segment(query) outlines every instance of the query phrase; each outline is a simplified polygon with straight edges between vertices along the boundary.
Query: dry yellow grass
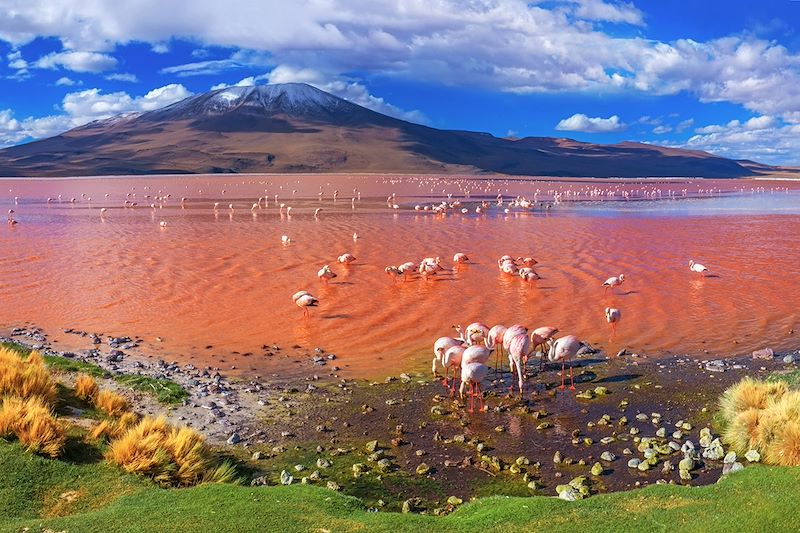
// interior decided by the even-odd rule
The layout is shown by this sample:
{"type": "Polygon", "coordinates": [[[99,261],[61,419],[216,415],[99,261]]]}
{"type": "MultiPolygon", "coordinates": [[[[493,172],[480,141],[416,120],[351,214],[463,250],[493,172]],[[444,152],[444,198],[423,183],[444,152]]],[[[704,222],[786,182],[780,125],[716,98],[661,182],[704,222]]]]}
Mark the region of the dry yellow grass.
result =
{"type": "Polygon", "coordinates": [[[209,481],[230,481],[236,473],[227,465],[217,466],[212,452],[206,445],[202,436],[195,431],[185,427],[177,428],[169,425],[163,417],[157,418],[145,417],[121,436],[111,442],[106,458],[126,471],[150,477],[162,485],[187,486],[209,481]]]}
{"type": "Polygon", "coordinates": [[[27,451],[55,457],[61,456],[66,439],[65,431],[62,425],[54,416],[50,407],[37,395],[29,398],[9,397],[4,398],[0,410],[0,437],[7,438],[15,435],[27,451]]]}
{"type": "Polygon", "coordinates": [[[800,391],[789,390],[785,382],[763,382],[746,378],[739,383],[727,389],[720,399],[721,412],[725,425],[722,439],[738,453],[743,454],[752,448],[759,451],[766,463],[791,466],[800,466],[800,391]]]}
{"type": "Polygon", "coordinates": [[[110,440],[116,439],[138,422],[138,417],[135,413],[127,412],[118,418],[109,420],[103,420],[93,427],[89,435],[91,439],[96,440],[102,438],[110,440]]]}
{"type": "Polygon", "coordinates": [[[86,374],[79,374],[76,379],[74,388],[76,396],[81,399],[88,402],[94,402],[95,399],[100,390],[96,381],[90,376],[86,374]]]}
{"type": "Polygon", "coordinates": [[[56,397],[56,386],[44,364],[43,357],[37,352],[32,352],[27,358],[23,359],[15,352],[6,348],[0,348],[0,397],[15,396],[26,399],[36,396],[41,398],[45,403],[52,405],[56,397]]]}
{"type": "Polygon", "coordinates": [[[96,395],[94,401],[94,406],[109,416],[119,417],[129,410],[128,401],[122,396],[111,391],[101,390],[96,395]]]}

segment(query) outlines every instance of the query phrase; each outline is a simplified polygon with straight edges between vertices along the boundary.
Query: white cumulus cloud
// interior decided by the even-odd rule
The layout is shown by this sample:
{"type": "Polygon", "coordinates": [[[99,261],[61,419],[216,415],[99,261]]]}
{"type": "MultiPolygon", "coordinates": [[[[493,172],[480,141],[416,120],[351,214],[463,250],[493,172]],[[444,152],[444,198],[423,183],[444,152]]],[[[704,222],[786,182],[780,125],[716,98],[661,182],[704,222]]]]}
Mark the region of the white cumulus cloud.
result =
{"type": "Polygon", "coordinates": [[[556,125],[555,129],[561,131],[573,131],[599,133],[612,132],[624,130],[627,126],[622,123],[618,115],[613,115],[607,118],[595,117],[590,117],[581,113],[577,113],[567,118],[563,119],[556,125]]]}
{"type": "Polygon", "coordinates": [[[87,73],[97,73],[109,70],[116,66],[117,60],[113,57],[107,54],[88,51],[65,51],[61,52],[54,52],[41,57],[33,65],[39,68],[50,69],[62,68],[76,72],[87,73]]]}

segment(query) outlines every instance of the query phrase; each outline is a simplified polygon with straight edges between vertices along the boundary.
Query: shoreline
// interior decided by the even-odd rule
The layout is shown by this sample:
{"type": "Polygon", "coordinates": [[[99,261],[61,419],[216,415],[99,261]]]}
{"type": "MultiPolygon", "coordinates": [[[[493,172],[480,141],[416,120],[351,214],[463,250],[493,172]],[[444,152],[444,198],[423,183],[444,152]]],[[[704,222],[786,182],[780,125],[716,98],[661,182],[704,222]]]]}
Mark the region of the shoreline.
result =
{"type": "MultiPolygon", "coordinates": [[[[347,467],[334,478],[342,489],[374,505],[383,490],[426,500],[433,498],[432,485],[464,498],[492,494],[523,495],[554,495],[554,487],[577,475],[588,475],[588,469],[605,453],[611,454],[601,476],[590,476],[594,492],[615,492],[655,483],[680,483],[675,466],[677,458],[662,469],[640,471],[625,466],[635,456],[638,437],[671,434],[678,446],[687,439],[697,442],[697,432],[703,427],[713,427],[713,415],[719,393],[746,375],[763,378],[777,371],[798,369],[800,351],[783,352],[764,360],[742,357],[702,361],[677,356],[655,359],[630,354],[612,358],[596,352],[584,354],[575,364],[577,393],[557,390],[560,368],[549,367],[538,376],[530,363],[524,400],[505,397],[509,373],[503,372],[487,386],[488,413],[467,414],[465,403],[450,399],[439,382],[433,382],[427,373],[403,373],[377,381],[337,378],[324,353],[312,354],[301,352],[311,370],[305,378],[289,379],[270,376],[250,379],[225,376],[224,371],[143,358],[137,351],[136,340],[103,338],[89,350],[67,353],[52,348],[44,331],[30,327],[1,338],[50,355],[97,365],[110,374],[142,375],[175,381],[190,394],[180,405],[162,405],[150,394],[134,391],[105,378],[100,386],[121,391],[141,414],[165,415],[171,423],[192,427],[254,469],[254,483],[279,484],[281,472],[319,460],[369,465],[376,445],[388,462],[383,477],[404,480],[398,488],[362,490],[347,467]],[[681,423],[690,423],[691,431],[681,431],[681,423]],[[555,451],[563,458],[561,463],[554,463],[555,451]]],[[[721,477],[722,461],[707,461],[693,475],[691,485],[711,484],[721,477]]],[[[390,500],[390,509],[402,502],[390,500]]],[[[97,342],[87,333],[87,342],[97,342]]]]}

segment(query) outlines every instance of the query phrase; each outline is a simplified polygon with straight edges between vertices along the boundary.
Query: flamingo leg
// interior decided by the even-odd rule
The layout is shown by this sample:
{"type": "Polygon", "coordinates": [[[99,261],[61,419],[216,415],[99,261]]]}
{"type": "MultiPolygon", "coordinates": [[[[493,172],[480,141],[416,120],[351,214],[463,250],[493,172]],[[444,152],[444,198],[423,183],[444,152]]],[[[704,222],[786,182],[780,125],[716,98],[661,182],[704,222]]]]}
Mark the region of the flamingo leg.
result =
{"type": "Polygon", "coordinates": [[[571,364],[570,369],[570,377],[571,383],[570,390],[576,390],[574,385],[573,372],[573,368],[571,364]]]}
{"type": "Polygon", "coordinates": [[[562,374],[561,372],[562,382],[560,388],[562,390],[566,389],[565,388],[565,364],[566,363],[562,362],[562,374]]]}
{"type": "Polygon", "coordinates": [[[483,399],[483,393],[481,389],[480,388],[480,384],[476,384],[477,391],[480,405],[480,407],[479,411],[481,412],[485,412],[486,410],[483,399]]]}
{"type": "Polygon", "coordinates": [[[474,391],[474,387],[472,383],[470,383],[469,389],[470,403],[470,407],[468,410],[469,413],[474,413],[474,398],[475,396],[474,391]]]}

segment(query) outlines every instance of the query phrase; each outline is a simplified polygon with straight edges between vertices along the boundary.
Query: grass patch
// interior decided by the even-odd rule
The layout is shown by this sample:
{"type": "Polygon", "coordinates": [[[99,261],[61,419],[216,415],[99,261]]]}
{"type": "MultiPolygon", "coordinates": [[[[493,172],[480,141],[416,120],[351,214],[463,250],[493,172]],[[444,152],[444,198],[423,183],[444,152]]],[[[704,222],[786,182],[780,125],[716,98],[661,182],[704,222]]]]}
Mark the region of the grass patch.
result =
{"type": "Polygon", "coordinates": [[[550,531],[662,531],[667,528],[679,531],[770,531],[793,530],[795,522],[795,503],[800,496],[800,468],[751,467],[707,487],[651,486],[640,490],[599,495],[576,502],[566,502],[550,497],[496,497],[478,499],[443,517],[388,513],[369,513],[360,500],[316,486],[247,487],[211,484],[185,489],[164,490],[100,464],[77,465],[24,455],[17,445],[0,443],[0,462],[6,474],[0,478],[0,530],[17,531],[23,528],[80,531],[281,531],[286,533],[311,531],[432,532],[460,532],[474,530],[518,532],[535,528],[550,531]]]}
{"type": "Polygon", "coordinates": [[[780,381],[785,382],[789,387],[796,388],[800,387],[800,370],[793,370],[789,371],[772,373],[766,380],[772,382],[780,381]]]}
{"type": "Polygon", "coordinates": [[[149,393],[155,395],[159,402],[166,404],[179,404],[189,396],[188,392],[178,384],[171,380],[135,375],[119,375],[112,378],[119,383],[127,386],[132,389],[149,393]]]}

